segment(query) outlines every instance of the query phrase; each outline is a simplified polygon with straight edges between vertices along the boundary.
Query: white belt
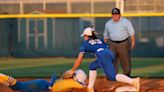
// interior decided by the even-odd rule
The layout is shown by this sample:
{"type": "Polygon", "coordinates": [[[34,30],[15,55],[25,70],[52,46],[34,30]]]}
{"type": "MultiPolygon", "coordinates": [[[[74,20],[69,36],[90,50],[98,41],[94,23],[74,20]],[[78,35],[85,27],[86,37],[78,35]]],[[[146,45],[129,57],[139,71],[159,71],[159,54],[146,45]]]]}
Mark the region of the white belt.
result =
{"type": "Polygon", "coordinates": [[[96,50],[98,51],[97,52],[104,50],[104,48],[100,48],[96,50]]]}

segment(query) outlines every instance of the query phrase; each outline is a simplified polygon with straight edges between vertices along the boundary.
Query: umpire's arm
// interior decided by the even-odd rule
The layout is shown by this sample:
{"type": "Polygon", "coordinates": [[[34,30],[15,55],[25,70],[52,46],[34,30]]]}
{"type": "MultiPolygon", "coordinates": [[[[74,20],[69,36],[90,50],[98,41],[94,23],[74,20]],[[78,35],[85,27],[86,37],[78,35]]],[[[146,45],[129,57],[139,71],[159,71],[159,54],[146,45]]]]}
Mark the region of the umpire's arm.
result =
{"type": "Polygon", "coordinates": [[[132,50],[135,46],[135,35],[132,35],[131,38],[131,48],[132,50]]]}

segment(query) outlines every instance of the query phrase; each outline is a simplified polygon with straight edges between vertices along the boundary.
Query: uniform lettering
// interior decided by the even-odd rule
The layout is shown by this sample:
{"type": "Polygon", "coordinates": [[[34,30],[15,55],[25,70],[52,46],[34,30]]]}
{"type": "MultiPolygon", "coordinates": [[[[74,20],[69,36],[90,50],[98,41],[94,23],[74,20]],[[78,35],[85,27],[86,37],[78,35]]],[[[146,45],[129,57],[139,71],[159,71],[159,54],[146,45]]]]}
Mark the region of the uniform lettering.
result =
{"type": "Polygon", "coordinates": [[[92,45],[98,44],[102,44],[102,41],[99,39],[94,39],[96,40],[91,40],[88,42],[92,45]]]}

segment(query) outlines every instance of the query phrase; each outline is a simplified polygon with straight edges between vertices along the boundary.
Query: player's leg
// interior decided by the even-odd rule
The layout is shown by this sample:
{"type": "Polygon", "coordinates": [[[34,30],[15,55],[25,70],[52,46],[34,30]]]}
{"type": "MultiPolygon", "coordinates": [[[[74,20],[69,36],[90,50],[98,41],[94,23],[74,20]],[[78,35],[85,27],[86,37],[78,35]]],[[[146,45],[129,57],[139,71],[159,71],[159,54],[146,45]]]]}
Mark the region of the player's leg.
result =
{"type": "Polygon", "coordinates": [[[15,83],[17,84],[13,86],[13,89],[19,90],[25,92],[44,92],[49,91],[49,89],[50,85],[48,81],[43,79],[38,79],[29,81],[21,82],[15,83]]]}
{"type": "Polygon", "coordinates": [[[107,51],[108,52],[104,52],[97,55],[98,56],[98,60],[100,63],[101,67],[104,71],[106,76],[107,76],[108,79],[116,81],[115,80],[117,81],[131,84],[137,88],[138,91],[140,86],[140,85],[139,81],[140,83],[140,79],[139,78],[135,78],[133,79],[125,75],[121,74],[116,74],[114,68],[112,61],[111,54],[107,51]],[[110,56],[105,56],[108,55],[110,56]]]}
{"type": "Polygon", "coordinates": [[[96,54],[98,59],[99,64],[103,70],[105,74],[109,80],[115,80],[116,73],[114,68],[113,61],[114,60],[113,53],[112,52],[108,50],[103,50],[105,51],[99,52],[96,54]]]}
{"type": "Polygon", "coordinates": [[[22,86],[22,82],[17,81],[15,85],[9,87],[12,88],[10,89],[17,91],[21,91],[22,86]]]}
{"type": "Polygon", "coordinates": [[[140,87],[140,78],[133,78],[133,79],[123,74],[117,74],[116,77],[116,81],[127,83],[131,84],[132,85],[139,91],[140,87]]]}
{"type": "Polygon", "coordinates": [[[97,70],[95,69],[100,68],[98,61],[97,60],[93,62],[92,62],[89,67],[89,81],[88,88],[88,92],[94,92],[94,86],[97,75],[97,70]]]}

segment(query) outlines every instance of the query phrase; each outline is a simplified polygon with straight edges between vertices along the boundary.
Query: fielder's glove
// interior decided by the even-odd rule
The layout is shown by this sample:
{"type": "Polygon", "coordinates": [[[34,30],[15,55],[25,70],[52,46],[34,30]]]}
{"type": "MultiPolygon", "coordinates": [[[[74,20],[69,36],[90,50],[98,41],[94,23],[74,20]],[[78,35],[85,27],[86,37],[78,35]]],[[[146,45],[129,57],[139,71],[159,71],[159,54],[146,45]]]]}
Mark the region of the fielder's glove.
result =
{"type": "Polygon", "coordinates": [[[73,70],[67,70],[67,71],[63,73],[62,78],[65,79],[73,78],[74,72],[73,70]]]}

